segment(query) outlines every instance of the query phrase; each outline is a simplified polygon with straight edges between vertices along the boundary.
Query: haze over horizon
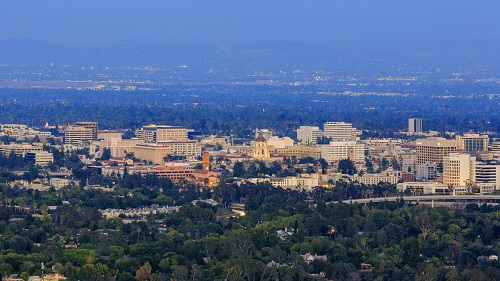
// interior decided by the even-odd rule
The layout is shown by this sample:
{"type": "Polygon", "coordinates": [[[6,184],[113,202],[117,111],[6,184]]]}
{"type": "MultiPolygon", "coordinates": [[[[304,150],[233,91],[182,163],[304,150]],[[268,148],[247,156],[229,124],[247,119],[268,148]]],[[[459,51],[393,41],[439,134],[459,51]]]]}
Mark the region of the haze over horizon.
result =
{"type": "Polygon", "coordinates": [[[228,0],[210,1],[193,0],[179,1],[134,1],[130,0],[44,1],[27,0],[27,1],[4,1],[0,6],[0,40],[21,39],[30,39],[64,44],[81,43],[93,43],[124,40],[139,38],[143,40],[198,40],[221,41],[268,41],[275,40],[305,42],[346,41],[359,41],[428,40],[432,41],[453,40],[500,40],[500,35],[497,30],[500,25],[500,1],[487,0],[478,2],[462,0],[454,1],[403,1],[389,0],[373,1],[369,0],[337,1],[318,0],[314,1],[293,0],[287,1],[232,1],[228,0]]]}

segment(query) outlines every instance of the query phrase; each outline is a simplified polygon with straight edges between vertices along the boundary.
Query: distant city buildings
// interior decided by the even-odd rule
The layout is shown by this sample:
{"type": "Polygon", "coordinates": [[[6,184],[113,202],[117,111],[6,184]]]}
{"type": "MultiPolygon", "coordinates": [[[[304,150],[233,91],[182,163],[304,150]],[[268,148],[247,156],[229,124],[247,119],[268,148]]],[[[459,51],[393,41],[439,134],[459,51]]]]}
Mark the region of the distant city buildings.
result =
{"type": "Polygon", "coordinates": [[[456,136],[457,145],[459,150],[469,153],[472,153],[482,151],[487,151],[488,149],[488,135],[470,134],[465,134],[462,136],[456,136]]]}
{"type": "Polygon", "coordinates": [[[409,118],[408,121],[408,133],[411,134],[420,134],[423,132],[422,127],[422,119],[420,118],[409,118]]]}
{"type": "Polygon", "coordinates": [[[328,122],[324,124],[324,136],[332,141],[341,141],[345,142],[356,141],[356,128],[352,127],[352,124],[343,122],[328,122]]]}
{"type": "Polygon", "coordinates": [[[70,126],[66,127],[64,132],[65,136],[64,137],[65,143],[76,144],[77,144],[84,141],[92,141],[94,138],[94,133],[92,129],[81,126],[70,126]]]}
{"type": "Polygon", "coordinates": [[[91,140],[97,140],[98,138],[98,124],[97,122],[81,121],[80,121],[75,123],[75,126],[80,127],[86,128],[91,130],[91,136],[92,134],[91,140]]]}
{"type": "Polygon", "coordinates": [[[297,140],[305,143],[309,145],[316,145],[321,138],[322,138],[323,134],[319,127],[311,126],[300,126],[297,130],[297,140]]]}
{"type": "Polygon", "coordinates": [[[136,130],[136,137],[140,139],[146,143],[164,142],[175,141],[188,141],[188,132],[187,128],[183,127],[170,126],[160,125],[152,125],[144,126],[140,129],[136,130]]]}
{"type": "Polygon", "coordinates": [[[430,163],[436,166],[443,162],[443,158],[451,153],[457,153],[457,144],[456,140],[450,140],[443,138],[427,138],[425,139],[418,139],[416,142],[416,150],[417,164],[423,164],[430,163]]]}
{"type": "Polygon", "coordinates": [[[325,145],[321,145],[321,158],[325,159],[327,162],[331,162],[338,161],[344,159],[349,159],[352,161],[363,161],[365,157],[364,154],[364,146],[361,144],[359,144],[355,141],[333,141],[325,145]]]}
{"type": "Polygon", "coordinates": [[[462,153],[451,153],[447,156],[443,157],[443,184],[447,185],[458,186],[462,186],[466,185],[468,181],[474,181],[475,177],[475,157],[468,154],[462,153]]]}

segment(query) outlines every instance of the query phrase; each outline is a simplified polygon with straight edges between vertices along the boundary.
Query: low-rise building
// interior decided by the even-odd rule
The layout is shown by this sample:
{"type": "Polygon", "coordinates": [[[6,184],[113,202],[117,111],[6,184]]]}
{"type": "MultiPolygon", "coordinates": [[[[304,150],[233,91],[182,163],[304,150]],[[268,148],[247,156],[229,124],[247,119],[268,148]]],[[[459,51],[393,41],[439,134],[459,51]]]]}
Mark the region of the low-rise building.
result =
{"type": "Polygon", "coordinates": [[[26,152],[25,156],[25,160],[32,161],[36,164],[34,165],[46,166],[50,163],[53,163],[54,159],[53,157],[53,153],[48,152],[44,151],[33,151],[31,152],[26,152]]]}

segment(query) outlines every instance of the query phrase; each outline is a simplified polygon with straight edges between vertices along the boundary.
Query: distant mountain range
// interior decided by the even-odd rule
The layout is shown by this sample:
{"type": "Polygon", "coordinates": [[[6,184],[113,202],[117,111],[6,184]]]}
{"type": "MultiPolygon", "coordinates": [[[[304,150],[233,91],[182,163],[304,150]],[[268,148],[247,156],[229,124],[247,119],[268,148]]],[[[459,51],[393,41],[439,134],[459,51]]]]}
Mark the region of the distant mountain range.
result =
{"type": "Polygon", "coordinates": [[[356,69],[375,68],[381,65],[401,66],[402,65],[427,68],[454,66],[481,66],[496,71],[500,68],[500,42],[391,42],[377,43],[371,42],[315,43],[309,44],[289,42],[264,42],[260,43],[230,42],[163,42],[129,41],[82,45],[61,45],[26,39],[22,40],[0,40],[0,64],[48,64],[52,63],[65,64],[107,66],[154,66],[163,67],[183,65],[205,68],[211,66],[234,68],[257,66],[272,69],[288,68],[305,69],[324,69],[331,70],[351,68],[356,69]]]}

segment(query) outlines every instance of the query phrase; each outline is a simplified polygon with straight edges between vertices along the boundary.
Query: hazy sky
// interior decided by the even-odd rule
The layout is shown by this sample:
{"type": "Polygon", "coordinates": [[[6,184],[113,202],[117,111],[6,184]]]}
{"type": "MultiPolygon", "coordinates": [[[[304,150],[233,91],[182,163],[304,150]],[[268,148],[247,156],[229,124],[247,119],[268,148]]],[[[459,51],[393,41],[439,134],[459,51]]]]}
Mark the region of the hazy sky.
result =
{"type": "Polygon", "coordinates": [[[280,40],[303,41],[372,40],[400,40],[415,39],[420,40],[453,39],[500,39],[500,0],[284,0],[75,0],[0,0],[0,39],[28,38],[63,43],[93,41],[111,41],[134,38],[145,38],[167,40],[234,40],[257,41],[280,40]]]}

